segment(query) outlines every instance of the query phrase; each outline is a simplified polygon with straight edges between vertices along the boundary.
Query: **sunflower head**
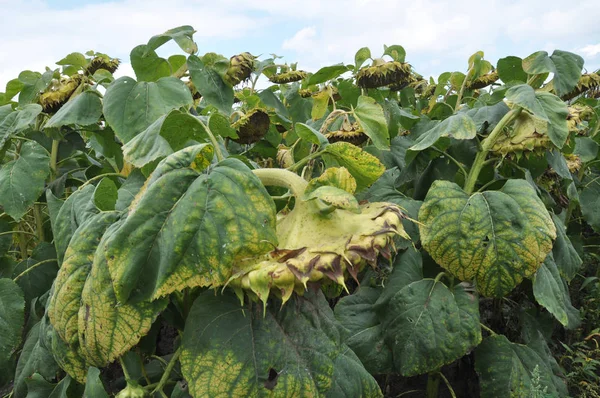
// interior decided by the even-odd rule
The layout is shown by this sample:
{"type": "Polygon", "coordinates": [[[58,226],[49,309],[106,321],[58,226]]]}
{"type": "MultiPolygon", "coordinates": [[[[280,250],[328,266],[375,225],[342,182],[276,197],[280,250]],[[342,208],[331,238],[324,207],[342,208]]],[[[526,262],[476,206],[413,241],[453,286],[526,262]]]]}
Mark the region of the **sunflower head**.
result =
{"type": "Polygon", "coordinates": [[[90,76],[94,74],[97,70],[101,69],[105,69],[111,73],[115,72],[120,64],[119,59],[112,59],[106,55],[99,55],[94,58],[86,65],[84,69],[84,73],[86,76],[90,76]]]}
{"type": "Polygon", "coordinates": [[[43,111],[46,113],[55,113],[68,101],[75,92],[81,83],[83,79],[81,75],[77,74],[68,78],[64,78],[52,85],[43,93],[39,97],[38,102],[42,107],[43,111]]]}
{"type": "Polygon", "coordinates": [[[236,142],[242,144],[249,144],[257,142],[265,136],[269,129],[270,123],[269,115],[263,110],[257,108],[248,112],[231,125],[237,132],[239,138],[233,140],[236,142]]]}
{"type": "Polygon", "coordinates": [[[497,71],[493,71],[477,78],[467,84],[467,88],[472,90],[484,88],[494,83],[499,80],[499,76],[497,71]]]}
{"type": "Polygon", "coordinates": [[[326,137],[330,143],[334,143],[340,141],[348,142],[354,145],[358,146],[362,144],[367,141],[368,137],[364,132],[362,128],[357,122],[351,123],[346,116],[339,129],[340,130],[331,131],[325,134],[326,137]]]}
{"type": "Polygon", "coordinates": [[[268,79],[272,82],[278,84],[282,84],[294,82],[302,80],[308,76],[307,72],[300,70],[291,70],[273,75],[268,79]]]}
{"type": "Polygon", "coordinates": [[[359,87],[366,88],[374,88],[386,86],[394,84],[410,83],[411,69],[410,64],[393,61],[386,62],[382,59],[374,59],[372,66],[361,68],[356,76],[357,84],[359,87]]]}
{"type": "Polygon", "coordinates": [[[547,128],[547,123],[543,121],[534,118],[526,113],[521,113],[515,122],[513,129],[507,134],[502,136],[497,140],[492,148],[492,152],[500,154],[503,156],[514,153],[518,156],[524,153],[535,152],[542,152],[551,147],[552,143],[545,131],[547,128]]]}
{"type": "Polygon", "coordinates": [[[255,68],[255,61],[256,57],[251,54],[246,52],[240,54],[232,56],[230,59],[230,64],[225,74],[225,79],[230,85],[234,86],[247,79],[251,76],[250,75],[255,68]]]}

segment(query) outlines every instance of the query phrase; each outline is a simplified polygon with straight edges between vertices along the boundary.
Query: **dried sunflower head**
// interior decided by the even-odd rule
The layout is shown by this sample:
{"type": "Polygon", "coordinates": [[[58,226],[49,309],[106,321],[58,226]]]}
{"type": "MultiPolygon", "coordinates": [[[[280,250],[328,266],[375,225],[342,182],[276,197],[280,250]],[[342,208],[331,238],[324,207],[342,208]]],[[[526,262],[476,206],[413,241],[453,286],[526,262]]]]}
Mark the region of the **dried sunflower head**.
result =
{"type": "Polygon", "coordinates": [[[225,74],[225,79],[230,85],[234,86],[247,79],[251,76],[250,75],[255,68],[255,61],[256,57],[251,54],[246,52],[240,54],[232,56],[230,59],[230,64],[225,74]]]}
{"type": "Polygon", "coordinates": [[[582,162],[580,156],[574,154],[570,154],[568,155],[564,155],[566,160],[567,165],[571,173],[575,173],[581,168],[582,164],[582,162]]]}
{"type": "Polygon", "coordinates": [[[105,69],[111,73],[115,72],[120,64],[119,59],[112,59],[105,55],[99,55],[94,58],[86,65],[84,69],[84,73],[86,76],[90,76],[94,74],[97,70],[101,69],[105,69]]]}
{"type": "MultiPolygon", "coordinates": [[[[356,279],[358,274],[367,264],[377,268],[377,258],[379,254],[389,259],[395,248],[393,240],[396,235],[409,239],[402,226],[403,212],[397,205],[390,203],[372,203],[359,205],[352,193],[337,187],[317,184],[311,185],[301,180],[302,192],[293,192],[296,200],[293,209],[287,213],[278,215],[277,227],[278,247],[266,255],[248,260],[238,265],[229,283],[242,300],[244,291],[252,293],[265,304],[271,292],[280,297],[285,304],[294,291],[302,295],[309,282],[334,283],[345,287],[345,279],[349,276],[356,279]]],[[[285,170],[277,169],[276,172],[269,170],[254,170],[260,179],[272,185],[281,185],[274,180],[285,179],[292,182],[302,178],[285,170]]]]}
{"type": "Polygon", "coordinates": [[[364,88],[375,88],[385,86],[392,84],[400,84],[405,82],[410,83],[411,69],[410,65],[407,63],[402,63],[395,61],[391,61],[387,62],[382,59],[374,59],[372,66],[361,68],[356,77],[358,86],[364,88]]]}
{"type": "Polygon", "coordinates": [[[282,84],[294,82],[299,81],[307,77],[307,72],[300,70],[291,70],[284,72],[273,75],[269,78],[270,81],[277,84],[282,84]]]}
{"type": "Polygon", "coordinates": [[[493,71],[477,78],[467,83],[467,88],[472,90],[484,88],[494,83],[499,80],[499,76],[497,71],[493,71]]]}
{"type": "Polygon", "coordinates": [[[46,113],[55,113],[68,101],[75,92],[83,80],[81,75],[76,74],[68,78],[61,79],[60,81],[52,85],[43,93],[42,93],[38,99],[38,103],[42,106],[43,111],[46,113]]]}
{"type": "Polygon", "coordinates": [[[257,142],[265,136],[269,129],[270,123],[269,115],[263,110],[257,108],[248,112],[231,125],[237,132],[239,138],[233,140],[236,142],[242,144],[249,144],[257,142]]]}
{"type": "Polygon", "coordinates": [[[600,74],[596,73],[590,73],[588,74],[582,74],[576,87],[572,91],[565,95],[561,97],[564,100],[569,100],[574,98],[588,91],[593,91],[591,97],[600,94],[600,74]]]}
{"type": "Polygon", "coordinates": [[[582,122],[589,120],[593,116],[594,112],[589,106],[585,105],[578,104],[574,104],[568,107],[569,113],[567,117],[567,123],[569,131],[570,132],[582,135],[587,130],[583,127],[582,122]]]}
{"type": "Polygon", "coordinates": [[[509,154],[514,153],[519,156],[523,153],[544,151],[552,146],[552,142],[546,133],[547,127],[547,122],[534,118],[523,111],[516,120],[513,129],[507,134],[502,136],[496,141],[491,150],[495,153],[505,156],[509,154]]]}
{"type": "Polygon", "coordinates": [[[331,131],[325,134],[326,137],[330,143],[334,143],[340,141],[348,142],[354,145],[358,146],[367,141],[368,137],[364,132],[361,126],[356,122],[352,123],[351,124],[346,115],[339,130],[331,131]]]}
{"type": "Polygon", "coordinates": [[[195,103],[199,102],[202,96],[198,91],[194,84],[191,80],[189,80],[185,83],[192,95],[192,97],[195,103]]]}

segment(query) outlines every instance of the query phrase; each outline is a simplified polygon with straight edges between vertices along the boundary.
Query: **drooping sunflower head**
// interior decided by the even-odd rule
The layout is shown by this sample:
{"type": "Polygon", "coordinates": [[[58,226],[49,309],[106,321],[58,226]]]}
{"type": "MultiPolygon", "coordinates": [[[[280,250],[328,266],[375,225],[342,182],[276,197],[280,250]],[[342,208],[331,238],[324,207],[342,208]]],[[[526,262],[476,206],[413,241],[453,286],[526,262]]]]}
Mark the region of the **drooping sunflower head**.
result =
{"type": "Polygon", "coordinates": [[[112,59],[106,55],[98,55],[91,60],[84,68],[84,73],[86,76],[90,76],[94,74],[97,70],[102,69],[109,71],[110,73],[114,73],[117,69],[120,64],[120,60],[116,58],[112,59]]]}
{"type": "Polygon", "coordinates": [[[225,74],[225,78],[227,82],[234,86],[247,79],[251,76],[250,75],[255,68],[255,61],[256,57],[251,54],[247,52],[240,53],[242,54],[235,55],[230,58],[230,64],[225,74]]]}
{"type": "Polygon", "coordinates": [[[282,84],[294,82],[302,80],[307,77],[308,73],[302,70],[291,70],[273,75],[268,79],[272,82],[278,84],[282,84]]]}
{"type": "Polygon", "coordinates": [[[232,124],[232,126],[237,132],[239,138],[233,140],[236,142],[242,144],[249,144],[257,142],[265,136],[269,129],[270,123],[269,115],[262,109],[257,108],[250,111],[245,114],[232,124]]]}
{"type": "Polygon", "coordinates": [[[575,133],[581,135],[586,133],[586,129],[583,122],[588,120],[595,114],[592,108],[586,105],[578,104],[573,104],[568,107],[569,113],[567,117],[567,123],[569,132],[575,133]]]}
{"type": "MultiPolygon", "coordinates": [[[[388,260],[395,249],[394,238],[399,235],[409,240],[401,221],[406,217],[400,207],[391,203],[372,203],[359,205],[352,193],[352,184],[346,184],[352,178],[345,168],[332,168],[325,172],[337,181],[345,181],[341,186],[346,189],[310,182],[301,196],[297,196],[293,210],[278,215],[277,228],[278,246],[266,255],[239,264],[229,282],[241,299],[245,291],[265,303],[270,294],[275,294],[285,303],[293,293],[302,294],[310,282],[322,284],[336,284],[345,288],[345,281],[349,276],[357,280],[357,274],[367,265],[377,268],[377,259],[380,254],[388,260]]],[[[284,170],[277,170],[282,173],[290,173],[284,170]]]]}
{"type": "Polygon", "coordinates": [[[564,100],[569,100],[574,98],[589,91],[593,91],[591,97],[596,97],[596,95],[600,94],[600,73],[585,73],[587,74],[582,74],[576,86],[572,91],[565,95],[561,97],[564,100]]]}
{"type": "Polygon", "coordinates": [[[331,131],[325,134],[326,137],[330,143],[333,143],[341,141],[347,142],[352,144],[358,146],[362,144],[367,141],[368,137],[364,132],[361,126],[356,122],[350,123],[346,118],[341,125],[339,130],[331,131]]]}
{"type": "Polygon", "coordinates": [[[547,122],[534,118],[523,111],[516,120],[513,129],[507,134],[502,136],[496,141],[491,150],[496,153],[506,156],[513,153],[519,156],[524,153],[535,152],[543,152],[548,148],[552,147],[552,143],[547,133],[547,122]]]}
{"type": "Polygon", "coordinates": [[[405,82],[410,83],[411,67],[408,63],[403,63],[396,61],[386,61],[382,59],[375,59],[371,66],[361,68],[356,76],[358,86],[364,88],[374,88],[381,87],[393,84],[401,84],[405,82]]]}
{"type": "Polygon", "coordinates": [[[83,80],[81,75],[77,74],[70,77],[62,79],[49,87],[46,91],[39,96],[38,101],[45,113],[55,113],[68,101],[75,92],[83,80]]]}
{"type": "Polygon", "coordinates": [[[472,90],[481,89],[486,87],[494,83],[499,80],[499,76],[497,71],[493,71],[477,78],[467,83],[467,88],[472,90]]]}

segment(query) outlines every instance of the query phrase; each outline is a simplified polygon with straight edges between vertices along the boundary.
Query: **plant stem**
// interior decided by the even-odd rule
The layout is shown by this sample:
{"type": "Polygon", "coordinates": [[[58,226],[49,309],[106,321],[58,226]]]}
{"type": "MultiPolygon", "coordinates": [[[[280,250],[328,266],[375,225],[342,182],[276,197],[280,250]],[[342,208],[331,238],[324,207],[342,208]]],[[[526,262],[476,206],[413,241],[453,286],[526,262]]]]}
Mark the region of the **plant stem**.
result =
{"type": "Polygon", "coordinates": [[[181,353],[181,346],[175,352],[171,358],[166,368],[165,369],[163,374],[157,385],[152,392],[152,394],[159,392],[164,394],[162,390],[164,386],[169,379],[170,374],[178,359],[181,353]]]}
{"type": "Polygon", "coordinates": [[[521,112],[522,108],[517,108],[510,111],[503,117],[490,134],[481,144],[481,148],[475,159],[465,182],[464,190],[470,195],[473,191],[478,177],[488,154],[491,149],[502,132],[505,126],[514,120],[521,112]]]}
{"type": "Polygon", "coordinates": [[[216,138],[212,133],[209,128],[207,124],[206,126],[200,119],[197,119],[199,122],[204,128],[208,135],[212,145],[213,145],[216,157],[219,162],[225,159],[221,151],[220,147],[216,138]]]}
{"type": "Polygon", "coordinates": [[[12,280],[15,282],[28,273],[32,270],[36,268],[41,265],[52,262],[56,262],[58,260],[56,259],[48,259],[39,262],[33,265],[22,272],[12,280]]]}
{"type": "Polygon", "coordinates": [[[465,169],[464,166],[453,157],[446,152],[439,149],[434,146],[430,147],[430,148],[441,154],[446,157],[454,163],[456,164],[456,165],[466,178],[468,174],[465,169]]]}
{"type": "Polygon", "coordinates": [[[308,184],[303,178],[292,172],[284,169],[269,168],[267,169],[256,169],[252,171],[261,181],[264,186],[276,186],[288,188],[295,197],[301,197],[305,190],[308,184]]]}
{"type": "Polygon", "coordinates": [[[25,235],[34,236],[32,237],[37,237],[37,235],[33,233],[25,231],[7,231],[5,232],[1,232],[0,235],[1,236],[17,233],[25,235]]]}
{"type": "Polygon", "coordinates": [[[294,171],[303,166],[310,161],[316,158],[321,155],[324,151],[318,151],[309,155],[287,168],[286,170],[293,171],[294,171]]]}
{"type": "Polygon", "coordinates": [[[36,224],[36,230],[38,239],[40,242],[45,241],[45,236],[43,228],[43,217],[40,204],[34,204],[33,212],[36,224]]]}
{"type": "Polygon", "coordinates": [[[94,177],[88,180],[77,189],[80,189],[93,182],[104,177],[111,176],[115,176],[119,177],[126,178],[126,176],[120,173],[106,173],[94,177]]]}
{"type": "Polygon", "coordinates": [[[125,364],[122,358],[123,357],[119,357],[119,362],[123,371],[126,381],[131,380],[132,380],[125,364]]]}
{"type": "Polygon", "coordinates": [[[496,335],[496,334],[493,330],[482,323],[480,323],[481,328],[487,331],[492,335],[496,335]]]}
{"type": "Polygon", "coordinates": [[[444,376],[442,372],[438,372],[439,375],[445,383],[452,397],[452,398],[456,398],[456,395],[451,385],[445,376],[444,376]]]}
{"type": "Polygon", "coordinates": [[[50,156],[50,160],[51,178],[53,180],[56,178],[57,174],[57,166],[58,152],[60,141],[55,139],[52,142],[52,144],[50,156]]]}
{"type": "Polygon", "coordinates": [[[455,107],[455,113],[460,107],[460,106],[465,88],[466,88],[467,82],[469,78],[472,73],[473,69],[469,69],[464,79],[457,97],[457,101],[455,107]]]}
{"type": "Polygon", "coordinates": [[[439,372],[435,372],[433,373],[429,373],[428,376],[426,390],[426,397],[429,398],[438,398],[439,396],[438,392],[440,379],[439,374],[439,372]]]}

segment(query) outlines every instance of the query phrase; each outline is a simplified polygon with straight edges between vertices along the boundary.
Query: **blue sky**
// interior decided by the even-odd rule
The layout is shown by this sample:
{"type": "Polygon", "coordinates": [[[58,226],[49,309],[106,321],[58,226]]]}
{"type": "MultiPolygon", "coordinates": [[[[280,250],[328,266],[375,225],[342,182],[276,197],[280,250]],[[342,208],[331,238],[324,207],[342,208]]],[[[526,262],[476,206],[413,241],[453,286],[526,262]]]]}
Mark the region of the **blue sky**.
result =
{"type": "MultiPolygon", "coordinates": [[[[195,37],[201,54],[211,51],[228,56],[244,51],[265,57],[272,53],[284,56],[287,62],[300,61],[299,68],[314,71],[320,67],[341,62],[352,63],[356,50],[367,45],[376,57],[383,51],[383,45],[399,44],[405,47],[408,60],[421,75],[437,77],[443,71],[464,71],[470,54],[482,49],[487,59],[494,64],[500,58],[510,55],[524,57],[538,50],[552,51],[558,49],[575,52],[583,56],[589,72],[600,68],[600,10],[597,0],[563,1],[521,1],[503,0],[493,1],[456,0],[451,2],[432,0],[394,1],[374,0],[261,0],[256,2],[225,0],[210,3],[202,0],[124,0],[120,1],[30,0],[0,0],[2,15],[0,55],[0,90],[23,69],[43,71],[46,66],[55,67],[54,63],[70,52],[96,50],[121,59],[124,63],[119,74],[132,74],[129,63],[129,51],[138,44],[144,44],[153,35],[181,25],[192,25],[197,31],[195,37]]],[[[158,51],[163,56],[181,52],[172,44],[158,51]]]]}

